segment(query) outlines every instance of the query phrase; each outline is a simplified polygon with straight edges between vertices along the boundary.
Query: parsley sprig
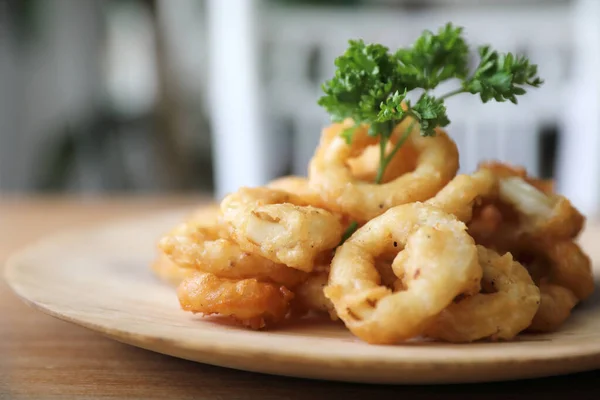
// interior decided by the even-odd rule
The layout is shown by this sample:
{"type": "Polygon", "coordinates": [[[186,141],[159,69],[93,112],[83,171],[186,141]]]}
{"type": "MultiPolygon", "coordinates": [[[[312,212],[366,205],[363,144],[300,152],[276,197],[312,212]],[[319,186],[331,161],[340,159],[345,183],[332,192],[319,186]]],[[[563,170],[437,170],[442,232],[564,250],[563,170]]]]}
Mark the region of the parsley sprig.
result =
{"type": "Polygon", "coordinates": [[[380,136],[380,161],[375,181],[380,184],[386,167],[412,131],[413,123],[396,142],[391,152],[386,155],[385,150],[395,127],[408,117],[419,125],[421,136],[434,136],[436,128],[450,125],[444,101],[448,98],[463,93],[478,94],[483,103],[490,101],[517,103],[517,97],[526,93],[525,86],[538,87],[544,82],[537,76],[537,67],[524,57],[500,53],[488,46],[478,48],[479,62],[473,73],[469,73],[468,64],[470,50],[463,36],[463,29],[449,23],[434,33],[426,29],[411,47],[398,49],[394,54],[382,44],[365,44],[363,40],[350,40],[348,50],[335,60],[336,71],[334,77],[322,85],[324,95],[317,101],[330,115],[333,122],[340,122],[350,117],[356,125],[344,131],[342,135],[350,144],[356,126],[367,123],[370,136],[380,136]],[[453,79],[459,82],[457,89],[443,95],[435,96],[430,92],[441,83],[453,79]],[[414,104],[407,97],[414,91],[420,91],[420,95],[414,104]]]}

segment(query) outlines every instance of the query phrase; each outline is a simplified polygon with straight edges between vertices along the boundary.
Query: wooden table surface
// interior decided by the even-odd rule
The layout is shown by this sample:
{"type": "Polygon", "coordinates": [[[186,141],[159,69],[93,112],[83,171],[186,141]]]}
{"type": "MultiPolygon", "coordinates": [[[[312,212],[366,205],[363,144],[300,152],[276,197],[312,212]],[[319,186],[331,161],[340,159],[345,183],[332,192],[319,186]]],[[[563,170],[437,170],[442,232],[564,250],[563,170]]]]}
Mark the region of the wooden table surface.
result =
{"type": "MultiPolygon", "coordinates": [[[[428,398],[463,398],[468,395],[486,399],[515,398],[540,398],[550,394],[569,395],[574,399],[600,398],[600,371],[544,379],[487,384],[435,386],[376,386],[293,379],[232,370],[189,362],[122,344],[80,327],[53,318],[25,306],[0,279],[0,399],[68,399],[97,398],[120,399],[125,398],[164,399],[238,399],[247,398],[278,399],[373,398],[381,396],[415,399],[428,398]]],[[[0,265],[10,253],[28,242],[60,229],[88,225],[109,220],[142,215],[159,210],[195,205],[207,199],[197,198],[142,198],[85,199],[45,198],[30,199],[22,198],[0,198],[0,265]]],[[[585,237],[587,241],[600,240],[600,230],[594,225],[593,230],[599,234],[585,237]]]]}

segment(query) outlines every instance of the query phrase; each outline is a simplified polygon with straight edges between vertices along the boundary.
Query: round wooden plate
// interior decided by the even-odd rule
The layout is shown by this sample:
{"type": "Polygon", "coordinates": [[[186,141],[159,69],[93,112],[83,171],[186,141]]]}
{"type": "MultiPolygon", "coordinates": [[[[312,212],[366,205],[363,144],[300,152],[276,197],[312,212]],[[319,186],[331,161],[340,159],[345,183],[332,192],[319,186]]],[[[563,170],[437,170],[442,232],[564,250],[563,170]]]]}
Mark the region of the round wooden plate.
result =
{"type": "MultiPolygon", "coordinates": [[[[524,335],[514,342],[455,345],[429,342],[417,342],[392,346],[375,346],[362,342],[349,333],[342,324],[321,320],[308,320],[288,325],[272,331],[256,332],[237,327],[214,318],[204,318],[180,311],[173,288],[154,276],[149,266],[156,256],[155,247],[157,238],[185,214],[177,212],[154,217],[52,236],[33,245],[12,257],[8,263],[6,273],[8,283],[26,302],[46,313],[91,329],[120,341],[154,351],[204,363],[244,370],[298,377],[376,383],[438,383],[492,381],[547,376],[600,368],[600,300],[597,295],[577,308],[573,316],[559,332],[546,335],[524,335]]],[[[593,233],[588,229],[581,239],[587,250],[594,250],[592,237],[599,238],[598,229],[593,233]]]]}

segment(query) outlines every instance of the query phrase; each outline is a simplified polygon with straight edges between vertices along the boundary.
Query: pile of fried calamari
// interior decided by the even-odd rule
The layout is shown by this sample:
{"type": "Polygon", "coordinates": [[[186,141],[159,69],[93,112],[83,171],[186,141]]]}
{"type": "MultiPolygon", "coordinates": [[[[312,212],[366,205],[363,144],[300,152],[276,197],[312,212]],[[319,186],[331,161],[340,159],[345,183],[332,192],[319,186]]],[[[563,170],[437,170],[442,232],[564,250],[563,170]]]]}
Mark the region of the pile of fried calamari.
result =
{"type": "MultiPolygon", "coordinates": [[[[177,293],[181,307],[189,312],[227,317],[253,329],[270,328],[290,319],[321,313],[342,321],[352,333],[368,343],[396,343],[417,337],[450,342],[469,342],[479,340],[510,340],[522,332],[549,332],[557,329],[567,320],[573,308],[592,293],[594,286],[590,260],[575,241],[584,224],[584,218],[566,198],[555,193],[550,182],[530,178],[523,169],[496,162],[482,163],[472,175],[457,175],[459,160],[457,146],[441,129],[434,137],[421,137],[416,127],[387,168],[381,184],[373,184],[381,154],[376,137],[368,136],[367,127],[358,128],[350,145],[339,135],[349,123],[337,123],[326,128],[309,166],[308,177],[284,177],[263,187],[243,188],[225,197],[219,205],[202,208],[159,240],[160,255],[152,267],[159,276],[178,286],[177,293]]],[[[400,135],[393,132],[389,148],[400,135]]]]}

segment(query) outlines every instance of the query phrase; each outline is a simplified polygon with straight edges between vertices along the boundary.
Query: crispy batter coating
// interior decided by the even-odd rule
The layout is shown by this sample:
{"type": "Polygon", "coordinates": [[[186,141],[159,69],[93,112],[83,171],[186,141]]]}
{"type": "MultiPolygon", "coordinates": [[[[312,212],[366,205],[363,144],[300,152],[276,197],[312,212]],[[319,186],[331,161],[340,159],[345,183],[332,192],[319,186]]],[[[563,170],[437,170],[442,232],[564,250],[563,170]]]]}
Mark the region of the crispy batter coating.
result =
{"type": "MultiPolygon", "coordinates": [[[[455,144],[443,131],[438,130],[435,137],[422,137],[416,124],[406,142],[418,155],[415,169],[402,175],[391,181],[383,184],[367,183],[356,178],[348,164],[349,159],[359,156],[366,147],[377,143],[377,139],[369,136],[367,128],[363,126],[356,128],[351,145],[347,143],[340,135],[342,131],[352,125],[351,120],[328,127],[324,132],[318,148],[309,165],[309,181],[312,188],[319,192],[330,208],[349,215],[358,222],[363,223],[379,215],[394,206],[417,201],[424,201],[432,197],[454,177],[458,169],[458,152],[455,144]]],[[[392,138],[400,137],[410,125],[411,121],[407,120],[396,128],[392,138]]]]}
{"type": "Polygon", "coordinates": [[[460,294],[478,289],[482,274],[482,269],[478,262],[476,245],[473,240],[466,232],[466,226],[455,217],[445,213],[437,208],[419,203],[413,203],[395,207],[364,225],[339,248],[332,262],[329,282],[324,294],[332,301],[339,316],[353,333],[369,343],[394,343],[420,335],[425,327],[460,294]],[[384,253],[392,252],[395,247],[398,253],[393,265],[394,271],[402,279],[406,289],[394,293],[389,288],[380,285],[380,277],[375,264],[375,258],[384,253]]]}
{"type": "Polygon", "coordinates": [[[350,119],[324,129],[317,149],[309,165],[308,178],[287,175],[267,183],[265,187],[241,188],[218,204],[198,208],[159,240],[159,255],[151,265],[156,276],[178,287],[177,292],[181,307],[189,312],[228,317],[251,329],[269,328],[286,319],[322,314],[341,320],[351,332],[368,343],[391,344],[419,337],[456,343],[483,340],[511,340],[521,332],[553,332],[561,327],[577,304],[592,295],[594,284],[590,259],[575,242],[585,223],[585,217],[564,197],[554,192],[553,182],[530,177],[524,168],[494,161],[481,163],[477,172],[455,176],[458,169],[458,152],[455,143],[439,128],[435,137],[421,137],[417,126],[406,132],[412,121],[406,120],[395,128],[383,152],[388,156],[398,141],[406,139],[385,170],[381,184],[375,184],[381,157],[378,137],[368,135],[368,125],[357,126],[350,145],[340,134],[354,123],[350,119]],[[357,227],[347,239],[346,228],[357,227]]]}
{"type": "Polygon", "coordinates": [[[302,200],[304,204],[316,207],[327,209],[326,204],[317,191],[315,191],[310,187],[307,179],[299,176],[284,176],[269,182],[266,186],[267,188],[279,190],[287,192],[299,197],[302,200]]]}
{"type": "MultiPolygon", "coordinates": [[[[365,147],[362,153],[357,157],[348,159],[347,163],[352,172],[352,175],[357,179],[362,181],[371,183],[375,182],[377,171],[380,161],[380,153],[379,144],[365,147]]],[[[404,174],[412,171],[416,168],[417,158],[418,155],[413,147],[408,143],[404,143],[397,152],[388,165],[382,177],[381,183],[387,183],[404,174]]],[[[389,155],[393,148],[397,138],[392,138],[392,141],[387,143],[385,156],[389,155]]]]}
{"type": "Polygon", "coordinates": [[[311,273],[307,280],[297,287],[294,291],[295,297],[294,296],[293,306],[297,315],[303,315],[309,312],[324,313],[329,315],[332,320],[338,319],[335,309],[332,303],[324,294],[323,289],[327,284],[329,274],[327,270],[322,272],[315,272],[311,273]]]}
{"type": "Polygon", "coordinates": [[[221,278],[234,279],[245,279],[254,278],[262,282],[271,282],[283,284],[292,287],[306,279],[306,274],[301,271],[290,268],[285,265],[271,261],[257,254],[243,251],[238,244],[227,238],[219,238],[210,232],[189,224],[186,229],[181,229],[177,233],[164,236],[159,243],[160,249],[174,262],[182,267],[213,274],[221,278]]]}
{"type": "Polygon", "coordinates": [[[495,205],[488,205],[487,208],[494,211],[493,215],[480,213],[470,224],[469,231],[477,243],[492,247],[502,252],[509,252],[526,267],[535,283],[539,286],[541,294],[541,305],[528,330],[546,332],[558,329],[570,314],[571,310],[580,300],[584,300],[592,294],[595,288],[590,259],[573,239],[563,233],[567,231],[574,232],[570,227],[563,231],[559,228],[543,230],[549,227],[550,223],[544,228],[535,229],[533,234],[520,228],[522,221],[508,209],[500,209],[495,205]]]}
{"type": "Polygon", "coordinates": [[[216,314],[230,317],[251,329],[259,329],[279,322],[285,318],[289,311],[291,301],[294,294],[284,286],[271,283],[261,282],[255,279],[232,280],[221,278],[209,273],[198,273],[185,279],[177,289],[178,296],[181,307],[186,311],[208,315],[216,314]]]}
{"type": "Polygon", "coordinates": [[[485,169],[491,171],[497,178],[519,177],[525,180],[529,184],[541,191],[547,194],[551,194],[554,193],[554,182],[551,180],[547,180],[530,177],[524,167],[509,164],[497,161],[490,161],[481,162],[479,165],[479,169],[485,169]]]}
{"type": "Polygon", "coordinates": [[[540,291],[533,281],[525,268],[519,263],[514,261],[511,254],[507,253],[502,256],[495,252],[482,246],[478,246],[478,254],[479,262],[483,268],[482,291],[477,294],[459,299],[442,311],[425,331],[427,336],[450,342],[470,342],[482,339],[499,340],[509,340],[515,337],[529,326],[537,311],[540,303],[540,291]]]}
{"type": "Polygon", "coordinates": [[[533,178],[527,175],[525,169],[497,162],[486,162],[480,164],[480,170],[486,170],[492,172],[498,180],[498,198],[493,200],[503,205],[503,214],[512,213],[508,208],[512,208],[513,220],[515,216],[518,221],[514,228],[520,233],[565,238],[576,238],[583,228],[585,223],[585,218],[571,203],[568,199],[553,192],[552,185],[546,181],[533,178]]]}
{"type": "Polygon", "coordinates": [[[221,202],[221,209],[230,229],[230,234],[243,250],[258,254],[275,262],[284,264],[290,267],[309,272],[314,268],[315,261],[320,253],[333,249],[340,241],[344,229],[339,218],[327,210],[307,205],[302,199],[288,192],[265,188],[242,188],[237,192],[229,195],[221,202]]]}
{"type": "Polygon", "coordinates": [[[564,287],[546,282],[542,282],[540,285],[541,301],[540,306],[527,331],[536,332],[550,332],[558,330],[570,316],[572,310],[579,301],[572,291],[564,287]]]}
{"type": "Polygon", "coordinates": [[[567,238],[574,238],[582,231],[585,221],[584,216],[563,196],[555,194],[547,194],[539,190],[519,177],[507,177],[499,180],[499,194],[500,200],[514,207],[519,214],[520,218],[518,229],[523,232],[534,235],[567,238]]]}
{"type": "Polygon", "coordinates": [[[497,190],[497,185],[498,181],[492,172],[485,170],[480,170],[471,175],[462,174],[457,176],[436,194],[436,195],[425,203],[439,208],[447,213],[455,215],[460,220],[466,223],[472,219],[473,209],[476,204],[485,198],[493,197],[497,190]]]}
{"type": "MultiPolygon", "coordinates": [[[[202,227],[208,233],[214,236],[218,236],[220,232],[220,208],[218,204],[210,204],[199,207],[192,212],[185,218],[185,222],[180,222],[169,231],[164,237],[182,234],[189,230],[191,226],[196,227],[202,227]]],[[[168,283],[176,286],[185,278],[193,274],[194,271],[173,261],[161,248],[160,239],[158,246],[159,250],[157,258],[151,264],[152,271],[162,280],[168,283]]]]}
{"type": "Polygon", "coordinates": [[[554,284],[562,286],[570,290],[580,300],[585,300],[593,293],[595,285],[589,256],[583,252],[579,245],[572,241],[568,240],[557,240],[548,237],[544,238],[530,238],[522,240],[521,254],[533,256],[538,265],[543,265],[546,275],[542,277],[554,284]]]}

